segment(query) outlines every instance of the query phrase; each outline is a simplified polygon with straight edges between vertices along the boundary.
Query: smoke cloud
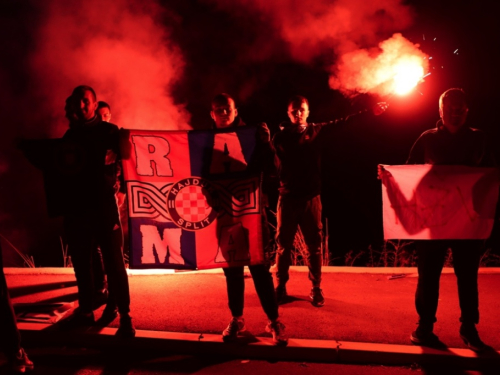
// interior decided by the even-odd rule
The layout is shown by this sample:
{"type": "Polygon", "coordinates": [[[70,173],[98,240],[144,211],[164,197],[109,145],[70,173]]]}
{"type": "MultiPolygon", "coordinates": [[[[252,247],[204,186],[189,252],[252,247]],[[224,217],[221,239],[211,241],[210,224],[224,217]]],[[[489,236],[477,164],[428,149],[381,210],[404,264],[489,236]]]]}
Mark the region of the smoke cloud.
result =
{"type": "MultiPolygon", "coordinates": [[[[331,87],[349,95],[353,94],[355,91],[365,93],[381,83],[367,83],[368,76],[377,65],[389,61],[388,54],[398,54],[397,48],[401,47],[405,54],[415,52],[419,57],[423,55],[416,47],[412,48],[396,37],[377,48],[381,41],[388,39],[392,34],[403,30],[412,24],[413,16],[412,9],[400,0],[379,0],[375,1],[353,0],[324,0],[308,1],[278,0],[274,1],[258,0],[243,0],[236,2],[229,0],[207,0],[235,14],[242,14],[242,7],[259,11],[264,20],[273,24],[275,29],[288,44],[291,56],[294,60],[306,64],[314,63],[317,58],[328,61],[325,68],[331,73],[331,87]],[[380,49],[385,50],[385,55],[378,58],[374,57],[380,53],[380,49]]],[[[379,94],[379,89],[373,92],[379,94]]]]}
{"type": "Polygon", "coordinates": [[[112,109],[112,122],[124,128],[169,129],[188,128],[189,115],[182,106],[176,103],[170,93],[171,86],[182,76],[184,62],[181,52],[169,39],[169,31],[165,24],[175,22],[175,17],[154,1],[123,0],[103,1],[96,0],[70,1],[44,0],[42,19],[37,28],[36,48],[29,58],[35,92],[46,101],[44,107],[52,113],[57,125],[52,127],[52,135],[58,136],[68,127],[63,115],[64,101],[74,87],[83,84],[90,85],[95,89],[98,99],[108,102],[112,109]]]}
{"type": "Polygon", "coordinates": [[[306,1],[282,0],[269,1],[263,0],[243,0],[236,2],[229,0],[207,0],[215,3],[221,7],[236,12],[242,7],[246,7],[259,10],[264,18],[273,23],[282,36],[290,45],[292,56],[299,61],[309,62],[326,51],[337,54],[343,54],[359,48],[364,48],[377,45],[381,41],[396,32],[404,29],[411,25],[413,16],[411,8],[403,4],[401,0],[379,0],[375,1],[353,0],[339,0],[335,1],[327,0],[306,1]]]}
{"type": "Polygon", "coordinates": [[[381,96],[391,95],[398,91],[397,82],[399,76],[401,83],[410,85],[418,83],[428,69],[428,56],[418,49],[418,45],[411,43],[400,34],[395,34],[394,36],[380,43],[378,48],[356,50],[342,55],[338,64],[334,67],[335,73],[330,79],[330,86],[334,89],[339,90],[346,95],[354,95],[358,93],[369,93],[381,96]]]}

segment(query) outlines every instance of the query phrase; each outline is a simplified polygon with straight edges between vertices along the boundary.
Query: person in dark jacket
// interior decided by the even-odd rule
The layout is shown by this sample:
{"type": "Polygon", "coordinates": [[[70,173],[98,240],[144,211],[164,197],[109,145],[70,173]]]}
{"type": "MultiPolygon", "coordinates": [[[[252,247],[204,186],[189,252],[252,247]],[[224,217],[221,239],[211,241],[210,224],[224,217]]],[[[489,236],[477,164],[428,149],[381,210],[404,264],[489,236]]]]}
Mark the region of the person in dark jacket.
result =
{"type": "MultiPolygon", "coordinates": [[[[274,343],[278,345],[286,345],[288,341],[285,332],[285,326],[279,321],[278,306],[274,291],[272,276],[269,270],[269,264],[248,265],[261,305],[269,320],[266,330],[272,334],[274,343]]],[[[226,279],[228,298],[228,303],[232,316],[230,323],[222,333],[223,341],[228,342],[234,341],[240,332],[245,331],[245,323],[243,315],[244,301],[244,266],[231,266],[223,269],[226,279]]],[[[212,109],[210,113],[216,129],[221,129],[231,127],[246,126],[238,114],[234,99],[227,94],[218,94],[212,101],[212,109]]],[[[262,171],[267,169],[262,164],[266,162],[272,164],[272,149],[270,145],[270,134],[266,124],[260,124],[257,134],[257,143],[261,148],[262,153],[255,167],[262,171]]],[[[267,224],[263,212],[263,226],[267,224]]],[[[267,228],[263,228],[264,234],[267,228]]]]}
{"type": "MultiPolygon", "coordinates": [[[[276,256],[277,280],[276,294],[279,303],[283,303],[287,297],[286,284],[289,279],[289,268],[291,260],[291,254],[296,233],[300,226],[307,248],[308,254],[309,278],[312,283],[310,298],[312,304],[317,307],[323,306],[325,301],[321,285],[322,251],[322,224],[321,217],[322,209],[320,196],[321,188],[321,160],[320,155],[324,140],[329,139],[334,128],[342,124],[348,124],[358,116],[350,116],[346,118],[323,123],[308,123],[309,109],[309,102],[304,96],[295,96],[288,101],[288,116],[291,121],[281,124],[279,132],[275,134],[272,141],[276,154],[276,159],[280,183],[277,213],[277,230],[276,234],[277,252],[276,256]]],[[[375,115],[383,113],[387,107],[386,103],[377,103],[372,110],[375,115]]]]}
{"type": "Polygon", "coordinates": [[[73,187],[63,213],[65,231],[77,281],[79,308],[65,324],[90,325],[94,323],[93,306],[93,284],[92,263],[93,249],[98,246],[102,253],[104,266],[108,279],[109,299],[100,322],[106,325],[120,313],[120,326],[116,333],[120,337],[134,337],[135,331],[130,315],[130,304],[129,285],[122,252],[122,235],[115,196],[115,188],[119,158],[119,131],[116,125],[104,121],[96,114],[97,102],[94,90],[88,86],[78,86],[73,91],[71,99],[76,118],[63,137],[69,151],[65,155],[66,169],[72,171],[73,187]]]}
{"type": "MultiPolygon", "coordinates": [[[[105,274],[101,251],[99,247],[95,246],[93,249],[92,260],[92,266],[94,290],[93,305],[94,310],[101,306],[107,302],[109,293],[107,287],[106,275],[105,274]]],[[[70,128],[74,126],[77,121],[78,123],[78,118],[76,114],[76,110],[72,96],[70,96],[66,99],[65,106],[65,117],[68,119],[70,128]]]]}
{"type": "MultiPolygon", "coordinates": [[[[482,351],[487,347],[480,339],[476,326],[479,321],[478,272],[481,254],[484,244],[482,240],[416,240],[418,261],[418,282],[415,297],[416,310],[419,316],[418,328],[411,334],[411,340],[414,344],[432,346],[440,343],[432,328],[435,322],[439,296],[439,280],[448,249],[452,250],[453,265],[457,279],[459,299],[461,312],[459,334],[469,348],[475,351],[482,351]]],[[[468,109],[465,93],[462,89],[454,88],[444,91],[439,100],[439,111],[441,119],[437,123],[436,127],[426,131],[418,138],[411,149],[407,164],[460,165],[475,167],[491,167],[496,165],[486,137],[485,133],[466,124],[468,109]]]]}

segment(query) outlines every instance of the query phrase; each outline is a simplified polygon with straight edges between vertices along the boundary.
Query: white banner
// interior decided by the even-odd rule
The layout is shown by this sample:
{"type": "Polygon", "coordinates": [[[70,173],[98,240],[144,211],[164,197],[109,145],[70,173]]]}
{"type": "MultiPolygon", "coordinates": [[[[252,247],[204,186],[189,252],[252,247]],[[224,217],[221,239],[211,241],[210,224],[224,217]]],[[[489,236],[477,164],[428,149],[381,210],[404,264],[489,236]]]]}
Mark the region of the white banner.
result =
{"type": "Polygon", "coordinates": [[[492,231],[499,190],[499,179],[498,168],[480,168],[461,166],[427,165],[401,165],[395,166],[383,165],[385,172],[382,176],[383,215],[384,239],[417,239],[421,240],[432,239],[485,239],[489,237],[492,231]]]}

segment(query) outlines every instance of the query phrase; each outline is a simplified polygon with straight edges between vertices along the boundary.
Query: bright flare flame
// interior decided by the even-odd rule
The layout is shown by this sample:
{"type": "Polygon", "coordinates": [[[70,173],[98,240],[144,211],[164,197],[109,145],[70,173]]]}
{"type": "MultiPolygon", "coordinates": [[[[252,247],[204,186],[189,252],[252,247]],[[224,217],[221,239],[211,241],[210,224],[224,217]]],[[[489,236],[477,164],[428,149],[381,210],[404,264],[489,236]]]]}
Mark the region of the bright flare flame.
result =
{"type": "Polygon", "coordinates": [[[394,92],[399,95],[404,95],[410,92],[422,79],[424,75],[424,70],[420,62],[416,61],[404,61],[394,67],[395,74],[393,80],[394,81],[393,85],[394,92]]]}
{"type": "Polygon", "coordinates": [[[400,34],[394,34],[392,37],[380,43],[377,49],[359,49],[343,55],[334,71],[334,75],[330,77],[330,85],[333,89],[337,89],[348,95],[354,95],[358,93],[369,93],[383,96],[396,94],[401,95],[407,94],[422,81],[429,65],[428,56],[420,50],[418,44],[413,44],[400,34]]]}

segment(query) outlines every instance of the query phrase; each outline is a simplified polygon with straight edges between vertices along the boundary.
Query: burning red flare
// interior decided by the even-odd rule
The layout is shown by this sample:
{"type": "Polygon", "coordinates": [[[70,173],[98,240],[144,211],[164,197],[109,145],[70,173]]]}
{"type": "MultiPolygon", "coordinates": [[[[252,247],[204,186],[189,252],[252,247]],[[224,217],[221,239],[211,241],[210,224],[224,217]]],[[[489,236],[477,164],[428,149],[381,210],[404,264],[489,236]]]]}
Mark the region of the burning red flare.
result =
{"type": "Polygon", "coordinates": [[[363,49],[354,51],[343,55],[335,73],[330,79],[330,86],[349,95],[360,93],[371,93],[383,96],[395,94],[403,95],[408,93],[422,81],[428,68],[428,62],[427,55],[420,51],[417,45],[410,42],[400,34],[394,34],[391,38],[380,43],[377,51],[363,49]]]}
{"type": "Polygon", "coordinates": [[[394,92],[397,94],[402,95],[406,94],[412,90],[422,79],[424,75],[424,69],[419,59],[404,58],[393,69],[395,73],[393,78],[394,92]]]}

